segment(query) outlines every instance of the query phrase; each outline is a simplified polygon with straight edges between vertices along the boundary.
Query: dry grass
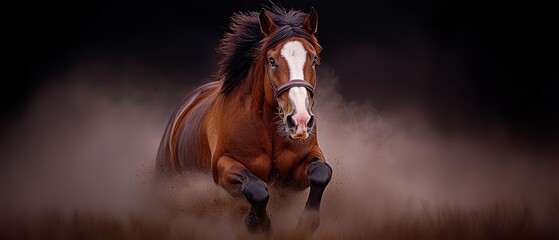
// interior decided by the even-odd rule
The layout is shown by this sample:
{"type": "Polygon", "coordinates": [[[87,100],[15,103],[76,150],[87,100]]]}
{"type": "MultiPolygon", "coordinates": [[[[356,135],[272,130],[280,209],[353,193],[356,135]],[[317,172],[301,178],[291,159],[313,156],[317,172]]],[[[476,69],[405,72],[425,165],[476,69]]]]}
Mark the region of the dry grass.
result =
{"type": "MultiPolygon", "coordinates": [[[[351,224],[339,223],[339,227],[322,227],[314,235],[285,231],[275,231],[268,237],[272,239],[559,239],[559,223],[554,218],[559,212],[557,201],[549,210],[546,217],[536,219],[533,214],[527,206],[515,207],[506,207],[502,205],[496,205],[492,208],[481,210],[465,211],[455,208],[445,207],[432,211],[426,210],[419,216],[414,216],[407,214],[389,217],[382,221],[373,221],[374,216],[370,216],[368,220],[360,216],[358,221],[351,224]]],[[[206,227],[204,231],[188,226],[178,226],[162,219],[132,214],[124,218],[115,217],[108,213],[74,211],[68,214],[55,210],[50,210],[39,213],[13,213],[3,216],[0,226],[0,239],[244,239],[265,238],[261,235],[251,235],[241,230],[232,235],[220,236],[213,232],[207,232],[212,227],[206,227]]]]}

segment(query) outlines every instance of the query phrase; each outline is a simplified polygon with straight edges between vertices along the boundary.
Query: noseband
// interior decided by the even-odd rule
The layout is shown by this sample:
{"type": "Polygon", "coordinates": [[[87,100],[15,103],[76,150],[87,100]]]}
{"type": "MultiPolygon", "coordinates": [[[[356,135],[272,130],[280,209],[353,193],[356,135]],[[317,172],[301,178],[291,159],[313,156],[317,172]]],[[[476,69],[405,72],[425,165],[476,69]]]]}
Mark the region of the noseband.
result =
{"type": "Polygon", "coordinates": [[[278,100],[281,94],[285,92],[294,87],[303,87],[307,89],[311,94],[311,98],[314,98],[314,89],[315,87],[308,82],[302,79],[293,79],[283,84],[278,87],[275,86],[269,74],[268,73],[268,78],[273,89],[275,98],[278,100]]]}
{"type": "MultiPolygon", "coordinates": [[[[311,98],[314,98],[314,94],[315,94],[314,90],[315,86],[312,85],[308,82],[302,79],[293,79],[277,87],[274,84],[270,76],[270,74],[268,74],[268,79],[272,88],[274,92],[275,99],[279,102],[279,98],[281,94],[285,92],[294,87],[303,87],[307,89],[311,94],[311,98]]],[[[268,63],[265,63],[263,67],[268,68],[268,63]]]]}
{"type": "Polygon", "coordinates": [[[303,87],[307,89],[311,94],[311,98],[315,97],[314,96],[314,86],[313,86],[308,82],[304,80],[300,79],[294,79],[287,82],[283,84],[276,88],[270,79],[271,84],[274,91],[275,99],[279,99],[280,95],[285,92],[294,87],[303,87]]]}

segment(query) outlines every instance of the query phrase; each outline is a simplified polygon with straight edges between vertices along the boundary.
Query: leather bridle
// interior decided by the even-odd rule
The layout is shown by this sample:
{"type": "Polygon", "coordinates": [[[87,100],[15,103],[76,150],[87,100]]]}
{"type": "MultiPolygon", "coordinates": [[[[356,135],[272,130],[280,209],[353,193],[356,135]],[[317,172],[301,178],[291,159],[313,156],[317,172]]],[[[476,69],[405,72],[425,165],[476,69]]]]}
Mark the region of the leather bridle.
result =
{"type": "Polygon", "coordinates": [[[307,89],[311,94],[311,98],[315,97],[314,96],[314,86],[313,86],[308,82],[304,80],[300,79],[293,79],[276,88],[273,83],[272,81],[271,83],[272,87],[274,90],[274,94],[276,99],[279,99],[280,95],[285,92],[294,87],[303,87],[307,89]]]}
{"type": "Polygon", "coordinates": [[[275,86],[270,76],[270,74],[268,74],[268,78],[273,89],[275,98],[279,103],[279,98],[281,94],[285,92],[294,87],[303,87],[307,89],[311,94],[311,98],[314,98],[315,93],[314,90],[315,86],[312,85],[308,82],[302,79],[293,79],[283,84],[278,87],[275,86]]]}

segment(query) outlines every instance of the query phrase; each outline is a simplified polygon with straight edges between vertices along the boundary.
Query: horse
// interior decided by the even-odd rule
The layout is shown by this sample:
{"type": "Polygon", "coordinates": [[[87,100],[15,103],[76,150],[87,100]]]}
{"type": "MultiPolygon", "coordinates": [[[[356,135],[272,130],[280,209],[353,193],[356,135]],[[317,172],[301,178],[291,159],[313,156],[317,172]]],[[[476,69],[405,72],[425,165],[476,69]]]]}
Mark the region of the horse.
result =
{"type": "Polygon", "coordinates": [[[313,113],[315,88],[317,83],[316,68],[320,60],[319,55],[322,49],[316,38],[318,15],[313,7],[308,14],[298,10],[286,10],[282,7],[272,6],[256,11],[233,14],[228,28],[216,49],[223,56],[218,64],[216,80],[199,87],[188,94],[177,107],[168,122],[159,147],[156,160],[156,172],[162,176],[171,176],[188,171],[200,171],[209,173],[215,182],[234,197],[245,198],[251,206],[244,220],[249,231],[269,231],[271,226],[266,207],[269,200],[268,186],[303,190],[310,187],[305,207],[299,219],[298,227],[315,231],[319,225],[319,211],[323,194],[332,177],[332,167],[326,162],[323,152],[318,144],[316,119],[313,113]]]}

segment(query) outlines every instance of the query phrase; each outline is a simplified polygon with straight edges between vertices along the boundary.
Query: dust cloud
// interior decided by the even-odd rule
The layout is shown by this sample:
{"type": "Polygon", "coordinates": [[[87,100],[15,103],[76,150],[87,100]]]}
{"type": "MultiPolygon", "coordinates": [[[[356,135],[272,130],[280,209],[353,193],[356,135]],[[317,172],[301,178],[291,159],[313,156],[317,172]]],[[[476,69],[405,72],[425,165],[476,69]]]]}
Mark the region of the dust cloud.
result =
{"type": "MultiPolygon", "coordinates": [[[[100,61],[77,65],[52,81],[31,100],[24,115],[3,133],[0,210],[5,213],[2,222],[5,227],[14,222],[29,224],[27,219],[53,209],[63,215],[98,213],[117,219],[129,228],[144,222],[155,229],[166,229],[166,237],[222,238],[226,236],[242,238],[247,236],[242,220],[249,207],[245,200],[232,198],[206,175],[188,173],[169,182],[156,184],[153,178],[154,158],[166,123],[176,105],[200,80],[184,79],[184,84],[172,85],[177,79],[168,79],[141,66],[110,67],[100,61]]],[[[493,132],[469,135],[445,134],[429,123],[429,119],[412,106],[388,113],[378,113],[366,103],[348,102],[336,90],[339,83],[334,71],[320,70],[315,111],[317,118],[319,143],[334,171],[332,182],[326,190],[321,211],[321,226],[315,234],[325,236],[337,233],[347,236],[360,231],[366,234],[368,227],[403,216],[422,216],[443,208],[457,208],[465,211],[490,208],[496,204],[529,207],[537,221],[546,222],[557,210],[550,212],[548,207],[557,203],[558,166],[553,164],[553,154],[527,150],[520,144],[508,142],[506,133],[497,129],[493,132]]],[[[294,229],[309,190],[298,192],[272,189],[269,207],[274,231],[278,235],[294,229]]]]}

